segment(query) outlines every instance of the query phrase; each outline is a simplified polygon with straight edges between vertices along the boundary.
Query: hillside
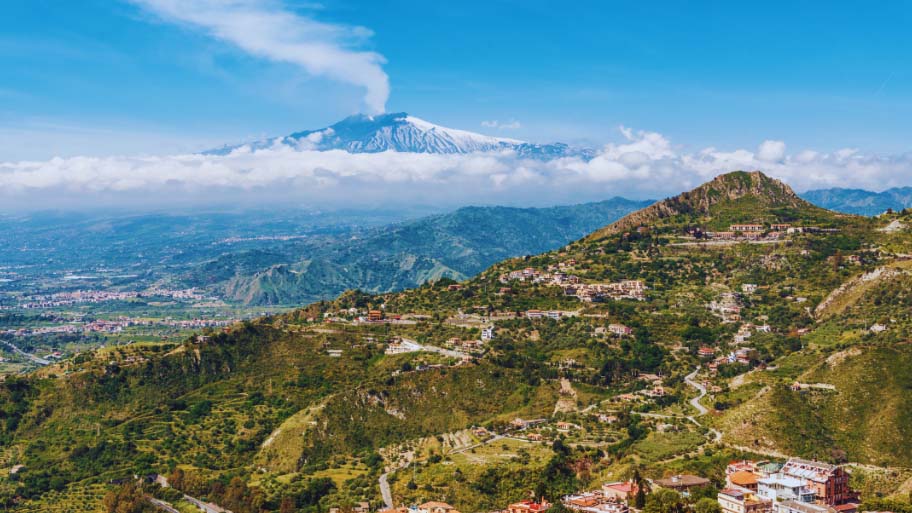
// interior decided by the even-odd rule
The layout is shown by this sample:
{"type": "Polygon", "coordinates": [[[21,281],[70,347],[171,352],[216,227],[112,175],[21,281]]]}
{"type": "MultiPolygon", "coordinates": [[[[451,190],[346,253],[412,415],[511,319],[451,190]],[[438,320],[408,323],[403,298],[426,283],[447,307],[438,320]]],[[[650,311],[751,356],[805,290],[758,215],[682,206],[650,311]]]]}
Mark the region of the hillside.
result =
{"type": "Polygon", "coordinates": [[[691,191],[657,202],[649,207],[631,214],[594,233],[591,238],[598,239],[613,234],[635,229],[641,226],[660,228],[673,224],[683,225],[703,223],[707,228],[722,229],[733,223],[750,223],[775,221],[785,223],[795,220],[815,220],[832,216],[828,213],[797,196],[789,186],[758,171],[750,172],[735,172],[721,175],[691,191]]]}
{"type": "MultiPolygon", "coordinates": [[[[688,471],[709,476],[716,487],[723,485],[725,464],[753,452],[890,466],[870,471],[884,478],[865,489],[873,493],[895,493],[911,457],[908,339],[912,333],[912,284],[907,273],[912,221],[906,213],[874,219],[832,213],[798,199],[786,185],[758,173],[736,172],[638,213],[601,231],[542,254],[505,259],[460,282],[443,279],[407,290],[375,294],[353,291],[290,312],[163,344],[138,344],[100,349],[0,384],[0,466],[24,465],[15,479],[0,481],[6,502],[39,511],[80,500],[115,477],[152,471],[170,475],[181,491],[215,500],[236,513],[277,510],[284,500],[305,511],[351,506],[361,500],[381,506],[380,481],[388,478],[396,505],[443,499],[466,511],[489,511],[530,494],[557,497],[638,472],[651,479],[688,471]],[[733,222],[764,223],[753,233],[703,236],[733,222]],[[689,402],[696,393],[689,376],[707,384],[706,415],[698,415],[689,402]],[[708,424],[722,432],[718,443],[708,424]]],[[[476,211],[479,216],[437,217],[432,226],[477,227],[497,212],[476,211]]],[[[428,236],[406,223],[389,252],[393,254],[428,236]]],[[[504,236],[505,232],[481,233],[482,240],[504,236]]]]}
{"type": "Polygon", "coordinates": [[[357,289],[377,293],[412,288],[427,281],[444,277],[461,280],[471,277],[496,262],[507,258],[547,251],[579,238],[597,228],[649,203],[616,198],[602,202],[545,208],[467,207],[448,214],[438,215],[353,234],[334,241],[305,241],[281,249],[283,263],[270,265],[269,254],[243,253],[226,255],[188,273],[195,281],[190,283],[218,287],[232,300],[258,305],[293,305],[333,297],[348,289],[357,289]],[[267,264],[257,270],[252,263],[261,257],[267,264]]]}

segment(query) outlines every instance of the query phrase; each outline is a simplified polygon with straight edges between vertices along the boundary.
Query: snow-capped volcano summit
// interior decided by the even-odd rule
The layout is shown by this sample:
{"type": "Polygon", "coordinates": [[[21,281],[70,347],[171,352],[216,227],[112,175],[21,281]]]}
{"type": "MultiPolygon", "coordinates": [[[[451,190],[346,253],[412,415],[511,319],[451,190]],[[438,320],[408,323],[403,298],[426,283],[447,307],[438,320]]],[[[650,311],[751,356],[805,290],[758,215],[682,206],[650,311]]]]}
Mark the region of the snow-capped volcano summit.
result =
{"type": "Polygon", "coordinates": [[[354,153],[373,153],[387,151],[418,153],[451,154],[512,150],[523,156],[546,159],[572,155],[587,157],[592,155],[590,150],[575,148],[559,143],[541,145],[508,138],[489,136],[467,131],[443,127],[404,113],[389,113],[373,116],[360,114],[351,116],[323,129],[301,131],[286,136],[235,146],[229,146],[206,153],[226,154],[238,148],[246,146],[253,150],[263,149],[279,145],[291,146],[301,150],[323,151],[330,150],[342,150],[354,153]]]}

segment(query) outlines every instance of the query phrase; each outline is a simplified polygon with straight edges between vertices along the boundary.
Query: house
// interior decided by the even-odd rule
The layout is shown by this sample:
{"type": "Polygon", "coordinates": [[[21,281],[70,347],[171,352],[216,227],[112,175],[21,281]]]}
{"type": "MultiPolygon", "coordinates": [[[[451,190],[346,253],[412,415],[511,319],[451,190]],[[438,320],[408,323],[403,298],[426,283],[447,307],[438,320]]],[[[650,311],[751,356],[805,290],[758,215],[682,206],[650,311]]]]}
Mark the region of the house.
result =
{"type": "Polygon", "coordinates": [[[609,324],[608,331],[615,335],[623,337],[624,336],[630,336],[633,332],[632,328],[629,327],[622,324],[609,324]]]}
{"type": "Polygon", "coordinates": [[[545,316],[545,312],[544,312],[540,310],[528,310],[526,313],[526,317],[530,319],[539,319],[545,316]]]}
{"type": "Polygon", "coordinates": [[[741,490],[732,488],[726,488],[719,492],[717,496],[717,500],[723,513],[767,513],[771,511],[773,502],[762,499],[751,492],[741,490]]]}
{"type": "Polygon", "coordinates": [[[729,230],[733,232],[750,233],[755,233],[762,232],[764,229],[763,225],[759,224],[734,224],[730,226],[729,230]]]}
{"type": "Polygon", "coordinates": [[[547,317],[552,319],[559,320],[562,316],[562,312],[558,311],[548,311],[546,314],[547,317]]]}
{"type": "Polygon", "coordinates": [[[562,499],[562,504],[568,509],[584,513],[628,513],[629,509],[626,503],[620,500],[607,498],[601,493],[597,491],[567,496],[562,499]]]}
{"type": "Polygon", "coordinates": [[[712,357],[715,355],[715,351],[712,347],[703,346],[699,348],[698,352],[698,356],[701,357],[712,357]]]}
{"type": "Polygon", "coordinates": [[[824,504],[832,506],[843,504],[858,499],[858,494],[849,488],[849,476],[843,467],[836,465],[796,458],[788,460],[781,470],[782,474],[798,479],[804,480],[807,486],[813,490],[816,496],[816,500],[824,504]]]}
{"type": "Polygon", "coordinates": [[[741,470],[726,476],[726,481],[731,486],[757,493],[759,476],[752,471],[746,470],[741,470]]]}
{"type": "Polygon", "coordinates": [[[741,286],[742,291],[746,294],[751,294],[757,290],[758,286],[755,284],[750,283],[746,283],[741,286]]]}
{"type": "Polygon", "coordinates": [[[796,501],[808,503],[814,502],[816,495],[815,490],[807,487],[804,480],[778,473],[758,480],[758,495],[762,498],[773,502],[782,501],[796,501]]]}
{"type": "Polygon", "coordinates": [[[690,489],[706,486],[710,483],[710,480],[699,476],[684,474],[679,474],[667,478],[654,480],[654,483],[663,488],[671,489],[677,491],[683,495],[688,497],[690,489]]]}
{"type": "Polygon", "coordinates": [[[481,341],[488,341],[493,340],[494,336],[494,326],[489,326],[481,329],[481,341]]]}
{"type": "Polygon", "coordinates": [[[627,501],[633,498],[637,492],[637,486],[632,480],[630,481],[621,481],[605,483],[602,487],[602,495],[606,498],[621,501],[627,501]]]}
{"type": "Polygon", "coordinates": [[[551,505],[548,501],[542,498],[540,502],[536,502],[533,500],[525,500],[511,504],[506,508],[506,513],[538,513],[543,512],[549,509],[551,505]]]}
{"type": "Polygon", "coordinates": [[[787,223],[773,223],[775,224],[771,224],[770,229],[773,231],[779,232],[788,231],[789,228],[791,228],[791,225],[787,223]]]}
{"type": "Polygon", "coordinates": [[[874,324],[868,329],[873,333],[879,333],[887,330],[887,326],[883,324],[874,324]]]}
{"type": "Polygon", "coordinates": [[[368,315],[368,320],[374,322],[383,320],[384,316],[382,311],[380,310],[369,310],[368,315]]]}
{"type": "Polygon", "coordinates": [[[447,288],[448,291],[457,291],[461,290],[462,286],[463,285],[457,284],[449,284],[447,288]]]}

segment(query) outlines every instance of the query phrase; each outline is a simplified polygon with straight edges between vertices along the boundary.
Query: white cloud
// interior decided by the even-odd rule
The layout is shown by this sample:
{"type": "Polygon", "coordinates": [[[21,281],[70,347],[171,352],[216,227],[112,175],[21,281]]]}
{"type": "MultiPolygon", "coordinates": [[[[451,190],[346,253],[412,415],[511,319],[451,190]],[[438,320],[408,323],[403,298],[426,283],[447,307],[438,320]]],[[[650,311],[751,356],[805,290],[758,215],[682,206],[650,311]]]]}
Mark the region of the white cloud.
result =
{"type": "Polygon", "coordinates": [[[521,128],[522,126],[520,122],[516,120],[510,120],[505,122],[501,122],[497,120],[486,120],[481,122],[481,126],[483,127],[501,130],[515,130],[521,128]]]}
{"type": "Polygon", "coordinates": [[[894,186],[912,185],[912,154],[878,155],[853,149],[824,152],[805,150],[789,156],[783,143],[761,144],[756,152],[740,149],[725,152],[712,147],[693,152],[683,151],[659,133],[621,129],[626,141],[605,146],[594,159],[566,158],[544,161],[522,158],[511,151],[457,155],[398,153],[351,154],[343,151],[311,151],[278,144],[255,152],[245,146],[225,156],[191,154],[159,157],[57,158],[46,161],[0,163],[0,205],[46,208],[57,206],[91,205],[106,202],[166,204],[181,198],[197,203],[225,201],[272,202],[278,199],[313,205],[354,206],[369,203],[460,205],[471,203],[546,204],[579,202],[619,195],[635,198],[659,198],[687,190],[725,171],[759,169],[792,185],[796,190],[840,186],[879,190],[894,186]]]}
{"type": "Polygon", "coordinates": [[[782,141],[770,140],[765,140],[760,145],[757,152],[757,159],[768,162],[779,162],[785,157],[786,144],[782,141]]]}
{"type": "Polygon", "coordinates": [[[370,29],[320,22],[285,9],[278,0],[131,0],[136,4],[168,21],[179,23],[204,30],[213,37],[230,43],[250,54],[278,62],[290,63],[299,66],[312,75],[325,77],[366,88],[364,103],[371,112],[383,112],[389,95],[389,79],[381,66],[386,62],[383,56],[375,52],[358,50],[372,35],[370,29]]]}

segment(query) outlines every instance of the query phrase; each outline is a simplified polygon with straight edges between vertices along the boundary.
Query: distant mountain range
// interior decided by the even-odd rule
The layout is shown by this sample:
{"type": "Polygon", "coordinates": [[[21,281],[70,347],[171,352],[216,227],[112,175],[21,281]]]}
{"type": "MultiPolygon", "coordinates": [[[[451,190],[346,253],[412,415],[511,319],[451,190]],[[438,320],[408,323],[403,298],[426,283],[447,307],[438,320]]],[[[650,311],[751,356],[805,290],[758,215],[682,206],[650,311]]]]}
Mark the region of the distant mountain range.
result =
{"type": "Polygon", "coordinates": [[[404,113],[389,113],[375,116],[361,114],[351,116],[326,128],[298,132],[284,136],[211,150],[205,153],[223,155],[240,148],[248,147],[252,150],[265,149],[279,145],[286,145],[297,149],[317,151],[341,150],[353,153],[374,153],[387,151],[441,154],[461,154],[492,151],[512,151],[522,156],[544,160],[569,156],[592,158],[595,154],[595,149],[574,147],[562,143],[538,144],[507,138],[489,136],[467,131],[443,127],[404,113]]]}
{"type": "Polygon", "coordinates": [[[451,213],[432,216],[332,238],[306,239],[279,247],[227,253],[187,272],[185,278],[191,285],[213,287],[228,299],[250,305],[278,305],[303,304],[323,298],[331,298],[348,289],[359,289],[371,292],[385,292],[415,287],[429,280],[445,277],[460,280],[471,277],[496,262],[507,258],[539,253],[560,247],[653,202],[615,198],[602,202],[546,208],[466,207],[451,213]]]}
{"type": "Polygon", "coordinates": [[[874,192],[858,189],[852,189],[836,188],[806,191],[801,196],[812,203],[825,208],[842,212],[871,216],[880,214],[889,209],[897,210],[912,207],[912,187],[890,188],[881,192],[874,192]]]}

